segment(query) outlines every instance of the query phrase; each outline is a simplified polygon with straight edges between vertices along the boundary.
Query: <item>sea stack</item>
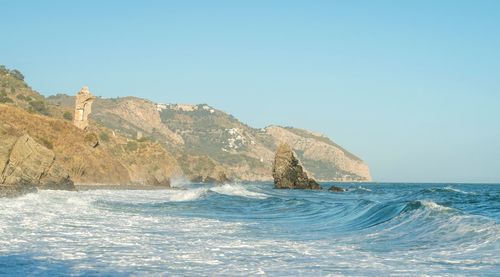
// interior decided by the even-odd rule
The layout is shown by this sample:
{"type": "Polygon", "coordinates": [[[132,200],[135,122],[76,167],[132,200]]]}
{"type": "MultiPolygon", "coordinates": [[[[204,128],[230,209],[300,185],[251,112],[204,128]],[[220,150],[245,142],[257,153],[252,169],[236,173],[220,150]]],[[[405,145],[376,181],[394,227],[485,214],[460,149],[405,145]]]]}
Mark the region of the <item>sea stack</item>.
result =
{"type": "Polygon", "coordinates": [[[313,179],[308,177],[307,173],[303,169],[290,146],[283,142],[278,148],[273,165],[273,175],[275,188],[280,189],[307,189],[318,190],[322,187],[313,179]]]}
{"type": "Polygon", "coordinates": [[[95,96],[90,93],[89,89],[85,86],[77,93],[76,97],[75,106],[74,125],[80,129],[85,130],[89,125],[88,121],[88,117],[91,112],[91,107],[94,100],[95,96]]]}

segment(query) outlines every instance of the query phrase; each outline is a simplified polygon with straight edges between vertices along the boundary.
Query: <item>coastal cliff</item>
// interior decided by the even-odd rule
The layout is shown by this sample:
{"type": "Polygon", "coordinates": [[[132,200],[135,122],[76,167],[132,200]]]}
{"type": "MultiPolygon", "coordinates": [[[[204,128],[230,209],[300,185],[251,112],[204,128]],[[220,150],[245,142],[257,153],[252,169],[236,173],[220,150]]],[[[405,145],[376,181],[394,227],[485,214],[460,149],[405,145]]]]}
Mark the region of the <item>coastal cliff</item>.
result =
{"type": "Polygon", "coordinates": [[[304,130],[286,127],[272,126],[262,129],[253,128],[241,122],[231,115],[205,104],[192,105],[182,104],[161,104],[134,97],[108,99],[97,97],[93,98],[92,112],[85,117],[84,128],[78,128],[72,124],[75,113],[75,96],[60,94],[46,98],[29,87],[21,77],[4,68],[0,68],[0,104],[0,122],[17,137],[28,135],[52,151],[56,159],[74,182],[80,183],[129,184],[168,186],[172,178],[182,177],[195,181],[216,182],[222,176],[229,180],[254,181],[272,181],[272,166],[275,151],[282,142],[289,144],[312,178],[322,181],[371,181],[368,167],[362,160],[323,136],[304,130]]]}
{"type": "MultiPolygon", "coordinates": [[[[287,127],[272,126],[262,129],[253,128],[241,122],[231,115],[205,104],[190,105],[186,104],[155,104],[151,101],[133,97],[108,99],[98,98],[95,103],[94,113],[90,117],[96,122],[112,130],[117,134],[130,138],[135,138],[140,135],[160,143],[175,156],[180,165],[185,176],[192,180],[215,179],[218,172],[223,171],[233,180],[270,181],[272,174],[272,164],[276,148],[283,142],[288,143],[297,154],[312,177],[322,181],[371,181],[368,165],[358,157],[336,144],[326,137],[304,130],[287,127]]],[[[70,108],[74,97],[64,95],[48,97],[48,102],[70,108]]]]}

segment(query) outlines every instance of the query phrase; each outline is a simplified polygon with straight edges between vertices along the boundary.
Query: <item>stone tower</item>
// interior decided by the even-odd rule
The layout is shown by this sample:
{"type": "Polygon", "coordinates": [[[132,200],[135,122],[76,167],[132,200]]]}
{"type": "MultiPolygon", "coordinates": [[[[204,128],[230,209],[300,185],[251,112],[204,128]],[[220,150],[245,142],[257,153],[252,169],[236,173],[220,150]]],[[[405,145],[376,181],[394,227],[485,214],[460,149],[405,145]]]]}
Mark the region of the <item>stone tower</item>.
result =
{"type": "Polygon", "coordinates": [[[88,121],[88,116],[91,112],[91,106],[95,98],[90,92],[88,87],[84,86],[77,94],[75,104],[74,125],[83,130],[87,128],[89,124],[88,121]]]}

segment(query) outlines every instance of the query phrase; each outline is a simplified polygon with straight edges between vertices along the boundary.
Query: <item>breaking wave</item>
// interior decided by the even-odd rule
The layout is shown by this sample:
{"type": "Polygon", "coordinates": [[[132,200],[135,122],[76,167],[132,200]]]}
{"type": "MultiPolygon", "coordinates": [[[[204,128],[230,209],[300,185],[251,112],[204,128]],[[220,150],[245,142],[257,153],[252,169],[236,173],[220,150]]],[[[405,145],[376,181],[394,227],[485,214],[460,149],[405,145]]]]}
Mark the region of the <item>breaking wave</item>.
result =
{"type": "Polygon", "coordinates": [[[233,196],[247,197],[250,198],[263,199],[267,198],[267,195],[262,193],[254,192],[247,190],[244,186],[237,184],[225,184],[225,185],[214,187],[210,189],[213,192],[226,195],[233,196]]]}

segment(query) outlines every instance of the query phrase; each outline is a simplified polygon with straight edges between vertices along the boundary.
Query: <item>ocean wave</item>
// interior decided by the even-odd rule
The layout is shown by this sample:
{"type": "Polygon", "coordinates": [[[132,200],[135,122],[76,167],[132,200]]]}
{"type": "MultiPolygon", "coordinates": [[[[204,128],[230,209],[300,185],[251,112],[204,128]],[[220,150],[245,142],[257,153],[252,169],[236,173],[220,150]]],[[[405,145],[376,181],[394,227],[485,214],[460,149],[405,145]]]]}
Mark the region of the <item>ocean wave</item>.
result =
{"type": "Polygon", "coordinates": [[[267,195],[262,193],[254,192],[247,190],[244,186],[237,184],[225,184],[225,185],[214,187],[209,190],[211,191],[220,194],[222,194],[232,196],[237,196],[249,198],[264,199],[268,198],[268,196],[267,195]]]}
{"type": "Polygon", "coordinates": [[[398,186],[392,185],[368,186],[374,193],[359,192],[335,194],[324,191],[274,190],[272,184],[228,185],[218,187],[196,184],[186,184],[182,189],[162,190],[91,190],[76,192],[46,191],[0,201],[0,249],[3,254],[0,260],[0,271],[21,275],[28,271],[38,275],[132,275],[138,271],[148,275],[249,275],[318,276],[325,275],[384,276],[392,274],[413,275],[495,275],[500,265],[499,187],[455,186],[464,191],[474,191],[476,195],[454,191],[444,186],[437,191],[430,191],[431,185],[409,186],[405,184],[398,186]]]}
{"type": "Polygon", "coordinates": [[[365,193],[372,192],[372,190],[361,186],[360,186],[353,188],[349,188],[348,191],[358,192],[365,193]]]}
{"type": "Polygon", "coordinates": [[[457,189],[450,186],[446,186],[448,187],[429,188],[419,191],[419,193],[428,194],[433,194],[440,193],[444,194],[448,193],[448,194],[467,195],[475,195],[475,193],[473,192],[469,192],[457,189]]]}
{"type": "Polygon", "coordinates": [[[458,212],[458,210],[444,206],[429,200],[418,200],[416,201],[399,201],[379,203],[372,203],[367,206],[366,203],[359,203],[358,206],[352,207],[344,217],[348,219],[343,225],[341,229],[348,231],[368,229],[385,223],[391,224],[389,223],[395,219],[407,219],[411,221],[416,221],[423,220],[428,216],[433,216],[441,214],[446,217],[445,213],[458,212]]]}
{"type": "Polygon", "coordinates": [[[404,210],[403,208],[403,212],[408,212],[420,209],[426,209],[429,211],[439,212],[443,212],[458,211],[454,209],[449,207],[444,206],[430,200],[415,200],[417,201],[413,201],[406,204],[404,210]]]}
{"type": "Polygon", "coordinates": [[[187,178],[179,177],[177,178],[172,178],[170,186],[173,188],[189,188],[190,185],[192,185],[192,181],[191,183],[187,178]]]}
{"type": "Polygon", "coordinates": [[[168,200],[172,202],[177,202],[192,201],[197,200],[202,198],[207,194],[209,190],[206,188],[196,188],[194,189],[190,189],[174,191],[169,192],[168,200]]]}

